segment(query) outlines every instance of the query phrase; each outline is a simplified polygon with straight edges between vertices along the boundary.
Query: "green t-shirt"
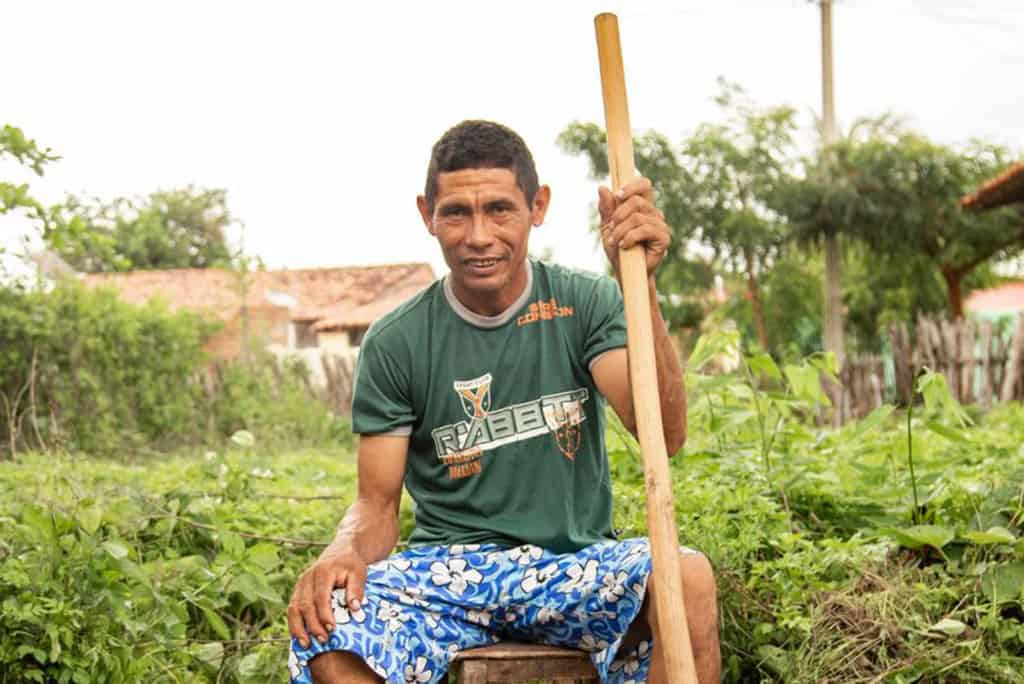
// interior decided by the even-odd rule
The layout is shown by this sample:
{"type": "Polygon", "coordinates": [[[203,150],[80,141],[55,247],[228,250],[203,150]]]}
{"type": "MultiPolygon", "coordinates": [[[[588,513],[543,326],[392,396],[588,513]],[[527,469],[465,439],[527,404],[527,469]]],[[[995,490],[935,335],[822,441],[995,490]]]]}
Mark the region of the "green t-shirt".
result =
{"type": "Polygon", "coordinates": [[[597,392],[589,366],[600,354],[627,344],[622,299],[617,284],[610,278],[529,260],[527,288],[505,313],[489,318],[472,313],[456,299],[446,278],[436,282],[373,325],[362,342],[353,400],[353,431],[360,434],[405,433],[411,437],[404,483],[416,504],[412,544],[494,543],[510,547],[528,542],[561,554],[611,537],[611,490],[604,440],[604,398],[597,392]]]}

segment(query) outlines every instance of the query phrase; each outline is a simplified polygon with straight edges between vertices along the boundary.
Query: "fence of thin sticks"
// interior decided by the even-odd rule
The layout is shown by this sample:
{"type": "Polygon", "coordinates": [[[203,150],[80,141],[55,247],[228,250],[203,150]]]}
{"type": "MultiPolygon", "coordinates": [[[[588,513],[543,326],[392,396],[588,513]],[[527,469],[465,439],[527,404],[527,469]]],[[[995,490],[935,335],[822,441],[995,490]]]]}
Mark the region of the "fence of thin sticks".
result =
{"type": "Polygon", "coordinates": [[[839,376],[843,392],[838,407],[840,422],[862,418],[887,400],[906,406],[910,401],[917,372],[926,367],[944,374],[951,392],[961,403],[989,407],[998,401],[1024,400],[1024,314],[1011,328],[988,321],[980,322],[968,319],[945,320],[919,317],[912,336],[905,324],[892,325],[888,331],[891,358],[874,355],[864,355],[848,359],[839,376]]]}

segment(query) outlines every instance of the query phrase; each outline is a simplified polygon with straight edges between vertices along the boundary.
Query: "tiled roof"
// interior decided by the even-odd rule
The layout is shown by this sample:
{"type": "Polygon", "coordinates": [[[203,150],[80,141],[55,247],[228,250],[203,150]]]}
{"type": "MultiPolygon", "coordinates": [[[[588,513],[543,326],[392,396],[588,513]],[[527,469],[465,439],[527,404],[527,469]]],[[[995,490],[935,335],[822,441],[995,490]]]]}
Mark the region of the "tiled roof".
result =
{"type": "Polygon", "coordinates": [[[125,301],[139,305],[156,298],[163,299],[173,310],[184,309],[204,312],[223,321],[232,319],[241,307],[244,298],[246,307],[255,308],[290,306],[292,320],[317,321],[329,313],[333,317],[340,317],[347,311],[362,308],[384,297],[389,299],[398,290],[406,291],[414,285],[420,290],[435,279],[429,264],[406,263],[374,266],[344,267],[251,272],[244,279],[234,272],[220,269],[185,269],[140,271],[106,274],[88,274],[82,279],[87,286],[113,286],[125,301]]]}
{"type": "Polygon", "coordinates": [[[1012,166],[999,175],[983,184],[974,192],[961,198],[960,204],[963,208],[980,210],[993,208],[1024,201],[1024,161],[1012,166]]]}
{"type": "Polygon", "coordinates": [[[964,301],[965,310],[978,312],[993,311],[1005,311],[1024,310],[1024,282],[1013,282],[996,287],[972,292],[964,301]]]}
{"type": "Polygon", "coordinates": [[[354,308],[341,304],[326,309],[312,328],[316,331],[338,330],[367,327],[375,321],[391,311],[431,283],[433,278],[431,273],[431,278],[426,280],[408,279],[381,297],[354,308]]]}

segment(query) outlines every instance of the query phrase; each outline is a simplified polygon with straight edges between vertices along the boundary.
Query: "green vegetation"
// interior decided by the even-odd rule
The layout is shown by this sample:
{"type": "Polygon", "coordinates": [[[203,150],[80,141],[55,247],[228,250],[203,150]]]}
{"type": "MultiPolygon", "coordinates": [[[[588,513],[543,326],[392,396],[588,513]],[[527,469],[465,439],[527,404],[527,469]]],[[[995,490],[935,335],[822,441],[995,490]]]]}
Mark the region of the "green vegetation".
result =
{"type": "MultiPolygon", "coordinates": [[[[725,664],[728,682],[1016,682],[1024,668],[1024,452],[1024,408],[1012,403],[983,416],[970,416],[950,399],[942,376],[925,372],[919,380],[922,402],[909,413],[886,407],[838,431],[815,426],[816,405],[825,400],[817,377],[831,368],[823,355],[780,368],[765,354],[748,355],[733,376],[702,373],[715,356],[736,353],[737,335],[703,338],[694,351],[689,367],[690,439],[672,463],[681,540],[707,552],[716,568],[721,596],[725,664]]],[[[0,465],[0,658],[0,682],[41,681],[265,682],[283,680],[287,634],[283,613],[294,579],[327,540],[356,489],[351,437],[339,436],[331,448],[301,451],[270,448],[260,433],[239,432],[223,451],[185,453],[131,467],[79,456],[27,455],[0,465]]],[[[613,424],[610,437],[617,527],[625,537],[645,533],[645,499],[636,446],[613,424]]],[[[410,506],[402,506],[402,537],[411,530],[410,506]]]]}
{"type": "Polygon", "coordinates": [[[236,222],[227,207],[226,191],[188,187],[154,192],[144,198],[117,198],[109,202],[96,199],[82,200],[71,196],[61,205],[51,208],[49,222],[44,237],[48,246],[79,272],[102,272],[159,269],[224,267],[231,265],[236,257],[227,245],[224,230],[236,222]]]}
{"type": "MultiPolygon", "coordinates": [[[[727,315],[740,325],[747,338],[779,358],[820,347],[824,303],[818,290],[826,272],[821,246],[828,236],[841,235],[843,274],[832,272],[827,280],[842,283],[842,307],[848,351],[879,353],[886,325],[898,321],[913,325],[920,314],[963,316],[963,299],[971,290],[995,285],[994,264],[1017,258],[1024,249],[1024,222],[1012,207],[978,213],[961,209],[959,200],[1005,168],[1020,153],[979,141],[962,146],[943,145],[905,127],[892,116],[857,121],[838,142],[803,155],[796,142],[804,132],[817,139],[817,131],[801,131],[796,110],[788,106],[762,107],[750,101],[739,87],[722,80],[716,101],[722,109],[714,123],[703,123],[676,144],[658,131],[647,131],[634,139],[637,170],[655,184],[657,203],[672,229],[674,242],[656,276],[660,293],[672,293],[663,306],[673,326],[695,327],[714,306],[693,295],[707,290],[716,275],[722,277],[731,296],[727,315]],[[798,304],[792,297],[798,285],[805,295],[798,304]]],[[[564,152],[587,159],[592,179],[602,180],[609,174],[605,131],[595,123],[572,122],[557,139],[564,152]]]]}
{"type": "Polygon", "coordinates": [[[157,301],[141,308],[120,301],[112,290],[84,288],[71,281],[48,292],[0,288],[0,457],[25,449],[83,452],[96,456],[137,455],[201,445],[219,446],[237,429],[259,431],[265,444],[287,444],[293,447],[323,443],[336,438],[342,428],[322,404],[312,402],[304,381],[307,368],[297,363],[280,368],[254,351],[249,362],[210,364],[202,346],[216,327],[193,313],[169,311],[157,301]]]}
{"type": "MultiPolygon", "coordinates": [[[[0,130],[0,160],[10,158],[31,170],[36,176],[42,176],[46,165],[60,159],[48,148],[40,148],[37,142],[27,137],[21,129],[5,124],[0,130]]],[[[38,220],[44,220],[45,211],[41,204],[29,194],[28,184],[17,184],[0,180],[0,215],[19,210],[38,220]]]]}

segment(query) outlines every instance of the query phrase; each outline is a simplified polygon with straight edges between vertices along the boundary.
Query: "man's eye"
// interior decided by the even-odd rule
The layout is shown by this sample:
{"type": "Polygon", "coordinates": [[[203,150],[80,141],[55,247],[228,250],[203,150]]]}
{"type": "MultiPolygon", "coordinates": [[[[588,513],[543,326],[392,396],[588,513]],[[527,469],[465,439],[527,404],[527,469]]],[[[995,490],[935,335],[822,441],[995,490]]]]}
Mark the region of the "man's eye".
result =
{"type": "Polygon", "coordinates": [[[465,216],[469,213],[467,207],[458,206],[444,207],[441,212],[442,216],[447,217],[456,217],[465,216]]]}

